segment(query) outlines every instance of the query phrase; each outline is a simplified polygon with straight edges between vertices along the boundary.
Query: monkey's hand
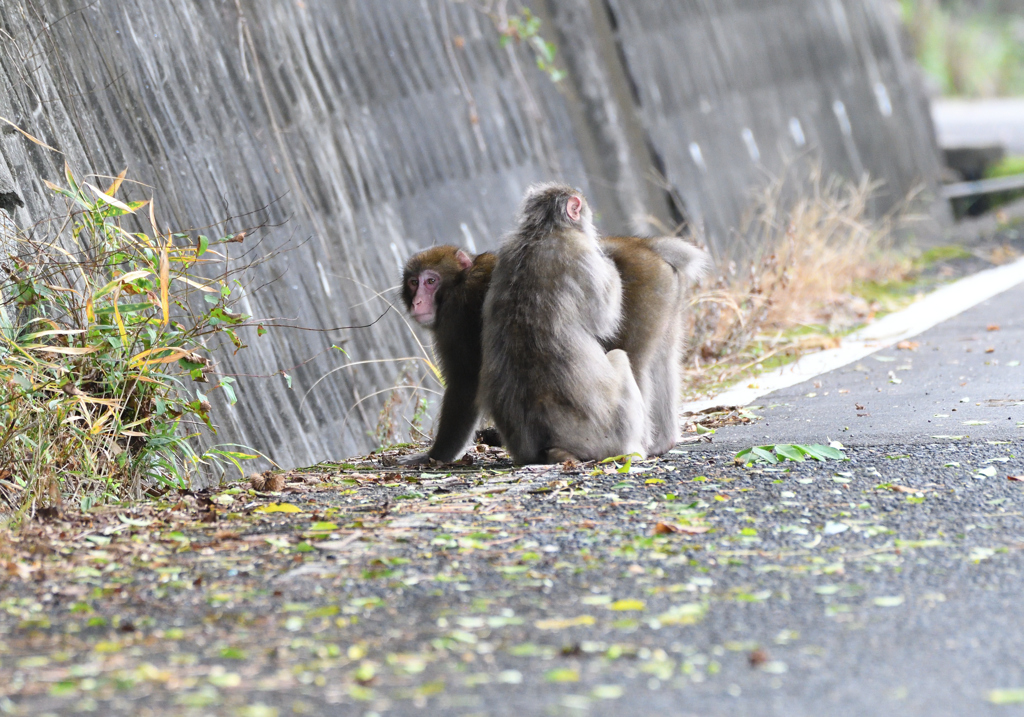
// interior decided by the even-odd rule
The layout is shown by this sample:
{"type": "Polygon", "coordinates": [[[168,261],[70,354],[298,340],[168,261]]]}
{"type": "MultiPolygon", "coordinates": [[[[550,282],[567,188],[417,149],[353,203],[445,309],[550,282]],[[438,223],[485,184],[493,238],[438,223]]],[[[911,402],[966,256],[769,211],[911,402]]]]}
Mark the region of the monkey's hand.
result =
{"type": "Polygon", "coordinates": [[[405,466],[416,466],[429,465],[432,461],[428,453],[417,453],[398,460],[398,465],[405,466]]]}

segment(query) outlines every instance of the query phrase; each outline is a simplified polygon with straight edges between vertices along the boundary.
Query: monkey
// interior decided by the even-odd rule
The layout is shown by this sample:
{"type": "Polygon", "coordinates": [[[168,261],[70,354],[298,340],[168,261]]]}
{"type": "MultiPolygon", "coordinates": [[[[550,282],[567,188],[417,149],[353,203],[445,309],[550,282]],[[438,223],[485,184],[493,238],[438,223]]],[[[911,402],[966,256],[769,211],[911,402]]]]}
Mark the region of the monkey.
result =
{"type": "Polygon", "coordinates": [[[626,352],[619,349],[606,350],[603,343],[612,340],[618,330],[622,307],[622,282],[612,260],[602,252],[589,206],[581,192],[559,183],[530,186],[520,206],[517,227],[500,247],[483,308],[482,364],[480,386],[482,403],[503,437],[515,464],[597,460],[624,454],[644,455],[646,410],[626,352]]]}
{"type": "MultiPolygon", "coordinates": [[[[697,280],[709,264],[708,254],[678,237],[654,237],[613,236],[600,238],[602,250],[614,261],[623,285],[622,321],[614,338],[603,343],[607,351],[616,348],[626,351],[647,412],[644,446],[648,456],[664,454],[677,443],[681,369],[680,356],[685,344],[682,321],[687,285],[697,280]]],[[[496,257],[488,252],[475,258],[455,246],[437,246],[416,254],[406,264],[402,283],[405,306],[412,313],[416,304],[417,318],[434,333],[445,383],[453,393],[443,398],[436,439],[430,451],[401,460],[404,465],[419,465],[431,458],[446,463],[456,459],[480,416],[476,385],[464,377],[479,371],[482,305],[496,257]]],[[[493,445],[501,445],[500,435],[489,438],[493,445]]]]}
{"type": "MultiPolygon", "coordinates": [[[[682,321],[687,284],[697,280],[709,264],[708,254],[678,237],[647,238],[628,236],[601,237],[601,249],[614,261],[623,285],[622,321],[614,338],[604,343],[606,350],[617,348],[626,351],[648,415],[643,444],[648,456],[664,454],[677,443],[681,369],[680,354],[685,344],[682,321]]],[[[407,262],[403,280],[403,299],[411,312],[420,286],[429,287],[420,299],[439,325],[446,327],[437,348],[443,365],[479,368],[482,305],[495,261],[494,254],[482,254],[476,262],[465,252],[453,246],[437,246],[417,254],[407,262]],[[457,298],[444,301],[451,290],[457,298]],[[469,283],[473,290],[459,294],[469,283]],[[459,269],[451,270],[457,261],[459,269]]],[[[469,436],[469,425],[479,420],[480,412],[475,387],[464,380],[465,372],[442,369],[446,385],[453,388],[452,398],[443,400],[437,438],[430,452],[417,454],[401,461],[404,465],[418,465],[431,458],[443,463],[454,460],[469,436]],[[459,425],[458,432],[446,427],[459,425]],[[451,417],[458,412],[463,420],[451,417]]],[[[493,445],[501,445],[500,435],[489,438],[493,445]]]]}
{"type": "Polygon", "coordinates": [[[684,323],[685,300],[688,286],[699,279],[710,263],[707,253],[678,237],[643,238],[627,236],[602,237],[601,248],[614,262],[623,283],[623,318],[614,337],[604,343],[605,349],[621,349],[627,353],[647,412],[643,446],[649,456],[664,454],[679,441],[678,418],[681,386],[682,354],[685,347],[684,323]]]}
{"type": "Polygon", "coordinates": [[[453,461],[469,440],[479,419],[478,388],[481,362],[482,308],[496,259],[493,253],[484,253],[472,258],[465,252],[452,246],[436,246],[421,252],[409,259],[404,268],[402,286],[402,299],[413,320],[431,331],[435,341],[435,349],[445,385],[435,439],[428,453],[414,455],[400,461],[405,465],[420,465],[431,459],[444,463],[453,461]]]}

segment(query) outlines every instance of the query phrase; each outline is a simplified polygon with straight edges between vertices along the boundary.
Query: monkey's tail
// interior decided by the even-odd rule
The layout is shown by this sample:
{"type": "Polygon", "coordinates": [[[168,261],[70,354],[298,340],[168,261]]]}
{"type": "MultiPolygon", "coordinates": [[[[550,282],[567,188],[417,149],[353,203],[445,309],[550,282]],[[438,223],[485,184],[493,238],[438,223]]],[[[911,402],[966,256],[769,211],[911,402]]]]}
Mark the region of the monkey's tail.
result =
{"type": "Polygon", "coordinates": [[[651,248],[678,272],[684,275],[691,282],[696,282],[711,268],[711,262],[709,254],[679,237],[660,237],[649,240],[651,248]]]}

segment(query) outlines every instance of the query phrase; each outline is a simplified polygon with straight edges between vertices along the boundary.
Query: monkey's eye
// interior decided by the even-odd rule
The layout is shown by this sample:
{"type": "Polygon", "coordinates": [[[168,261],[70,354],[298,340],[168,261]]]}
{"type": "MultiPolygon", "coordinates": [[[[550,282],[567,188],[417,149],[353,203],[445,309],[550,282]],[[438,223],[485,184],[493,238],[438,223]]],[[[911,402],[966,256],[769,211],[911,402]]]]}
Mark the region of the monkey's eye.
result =
{"type": "Polygon", "coordinates": [[[432,277],[431,277],[426,280],[427,285],[432,285],[436,283],[436,278],[432,277]]]}
{"type": "Polygon", "coordinates": [[[413,278],[408,281],[408,284],[409,288],[414,290],[418,288],[418,279],[414,278],[413,278]]]}

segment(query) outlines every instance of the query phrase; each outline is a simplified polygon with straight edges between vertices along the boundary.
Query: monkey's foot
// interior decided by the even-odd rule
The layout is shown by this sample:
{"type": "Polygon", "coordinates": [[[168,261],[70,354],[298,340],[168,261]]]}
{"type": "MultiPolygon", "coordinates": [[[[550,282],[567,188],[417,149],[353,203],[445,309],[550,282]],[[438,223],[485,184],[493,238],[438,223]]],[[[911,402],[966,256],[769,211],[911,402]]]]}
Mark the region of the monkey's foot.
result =
{"type": "Polygon", "coordinates": [[[582,462],[573,454],[561,448],[551,448],[546,451],[545,462],[553,464],[569,462],[576,463],[582,462]]]}
{"type": "Polygon", "coordinates": [[[396,464],[403,466],[416,466],[429,465],[432,461],[428,453],[421,453],[408,456],[398,460],[396,464]]]}

